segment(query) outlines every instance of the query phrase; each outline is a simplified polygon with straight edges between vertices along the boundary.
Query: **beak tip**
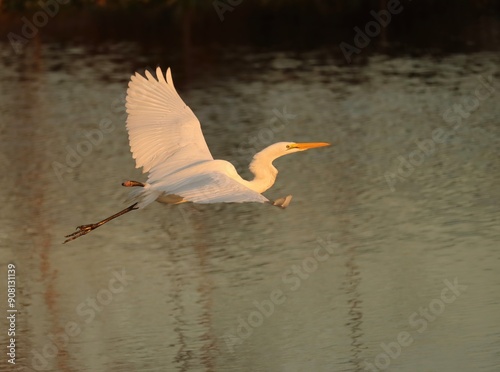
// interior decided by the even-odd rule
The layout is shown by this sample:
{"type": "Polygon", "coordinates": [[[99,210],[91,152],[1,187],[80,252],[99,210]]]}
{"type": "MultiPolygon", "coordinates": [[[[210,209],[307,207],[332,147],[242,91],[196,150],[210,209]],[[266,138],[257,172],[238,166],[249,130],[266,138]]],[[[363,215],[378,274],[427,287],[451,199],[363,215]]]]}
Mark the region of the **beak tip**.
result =
{"type": "Polygon", "coordinates": [[[296,144],[298,148],[305,149],[309,149],[321,147],[331,146],[331,144],[326,142],[312,142],[308,143],[300,143],[296,144]]]}

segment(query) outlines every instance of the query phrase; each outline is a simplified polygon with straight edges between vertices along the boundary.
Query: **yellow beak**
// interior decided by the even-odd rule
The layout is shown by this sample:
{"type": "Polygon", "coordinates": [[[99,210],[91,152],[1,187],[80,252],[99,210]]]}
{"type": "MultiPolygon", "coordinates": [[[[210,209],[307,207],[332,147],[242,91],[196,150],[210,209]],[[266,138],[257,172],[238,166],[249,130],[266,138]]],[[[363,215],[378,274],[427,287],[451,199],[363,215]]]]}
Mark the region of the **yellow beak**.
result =
{"type": "Polygon", "coordinates": [[[308,149],[320,147],[328,146],[332,145],[330,143],[322,142],[313,142],[311,143],[296,143],[294,146],[294,147],[305,150],[308,149]]]}

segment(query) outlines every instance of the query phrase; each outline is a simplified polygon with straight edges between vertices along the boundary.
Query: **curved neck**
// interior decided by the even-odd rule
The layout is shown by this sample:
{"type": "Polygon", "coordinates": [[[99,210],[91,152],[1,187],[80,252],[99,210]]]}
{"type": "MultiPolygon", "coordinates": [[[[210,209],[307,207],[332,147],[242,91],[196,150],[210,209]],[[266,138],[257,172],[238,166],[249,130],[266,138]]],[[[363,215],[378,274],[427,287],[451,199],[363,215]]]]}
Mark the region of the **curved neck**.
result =
{"type": "Polygon", "coordinates": [[[257,192],[262,193],[272,187],[275,182],[278,172],[278,170],[273,166],[271,161],[264,162],[262,161],[257,161],[254,159],[251,163],[249,168],[254,175],[254,179],[248,182],[247,186],[251,189],[257,192]]]}
{"type": "Polygon", "coordinates": [[[272,147],[268,147],[255,155],[249,167],[250,171],[254,174],[254,179],[250,181],[246,181],[246,186],[255,191],[261,193],[269,189],[275,182],[278,172],[278,170],[273,166],[272,162],[277,158],[283,155],[282,153],[277,153],[272,147]]]}

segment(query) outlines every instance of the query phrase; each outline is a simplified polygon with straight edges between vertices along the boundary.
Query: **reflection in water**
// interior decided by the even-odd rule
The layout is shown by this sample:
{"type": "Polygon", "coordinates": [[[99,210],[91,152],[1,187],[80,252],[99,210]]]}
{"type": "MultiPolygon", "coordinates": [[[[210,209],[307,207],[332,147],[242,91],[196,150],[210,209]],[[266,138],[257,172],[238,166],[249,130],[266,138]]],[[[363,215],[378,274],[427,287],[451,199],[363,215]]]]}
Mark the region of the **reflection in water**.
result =
{"type": "Polygon", "coordinates": [[[116,221],[67,247],[60,244],[70,228],[117,211],[127,192],[118,186],[125,179],[141,179],[140,171],[134,169],[121,112],[109,110],[115,100],[123,95],[129,75],[138,66],[156,65],[155,53],[141,57],[135,44],[109,45],[105,54],[74,47],[61,51],[57,46],[35,44],[17,63],[5,48],[0,49],[1,162],[6,170],[2,179],[2,262],[14,262],[18,269],[19,321],[18,362],[30,368],[63,371],[188,370],[219,371],[360,371],[382,351],[380,343],[393,341],[400,331],[413,332],[407,317],[434,299],[445,279],[457,278],[471,289],[458,302],[448,305],[445,312],[389,366],[395,370],[490,370],[500,362],[495,352],[500,322],[498,304],[493,301],[500,283],[497,255],[499,182],[498,82],[499,53],[410,58],[367,55],[366,66],[343,66],[320,51],[310,51],[299,56],[286,53],[259,53],[244,49],[224,54],[223,70],[210,66],[200,53],[200,69],[192,71],[189,89],[181,84],[186,72],[179,68],[179,91],[202,122],[207,141],[215,157],[248,165],[251,156],[243,150],[269,126],[269,118],[284,107],[293,117],[282,130],[272,132],[272,141],[327,141],[335,144],[330,150],[276,160],[280,175],[267,196],[295,195],[291,205],[285,212],[256,205],[153,206],[116,221]],[[442,113],[475,90],[478,75],[494,77],[495,94],[482,102],[454,135],[391,190],[384,175],[397,170],[399,156],[406,156],[416,149],[415,141],[427,139],[436,128],[448,128],[442,113]],[[332,236],[341,248],[291,291],[281,275],[310,256],[318,237],[332,236]],[[286,302],[276,308],[233,350],[228,349],[223,335],[237,332],[239,318],[247,317],[275,289],[285,290],[286,302]],[[79,315],[78,307],[107,287],[113,272],[125,270],[132,279],[122,292],[115,293],[110,304],[100,304],[92,319],[79,315]],[[68,155],[102,119],[109,119],[115,128],[76,163],[68,165],[68,155]],[[63,341],[67,322],[76,322],[82,332],[63,341]],[[60,179],[53,170],[54,161],[68,167],[60,179]]]}
{"type": "Polygon", "coordinates": [[[216,343],[215,336],[213,332],[212,315],[213,302],[212,293],[214,284],[212,279],[206,271],[208,266],[209,247],[206,243],[203,238],[207,233],[202,219],[200,219],[198,226],[196,229],[196,243],[195,250],[199,259],[200,275],[200,283],[198,289],[200,294],[200,298],[202,313],[200,316],[200,327],[206,331],[200,336],[200,338],[204,344],[201,349],[202,353],[200,357],[201,363],[206,371],[215,371],[215,361],[212,355],[216,347],[216,343]]]}
{"type": "MultiPolygon", "coordinates": [[[[350,358],[350,362],[353,366],[352,370],[357,372],[366,369],[362,357],[364,347],[363,342],[363,323],[362,300],[359,289],[362,280],[361,269],[357,263],[358,248],[356,240],[351,239],[351,227],[357,223],[352,219],[350,214],[341,213],[336,228],[341,231],[340,240],[344,247],[343,254],[346,260],[345,265],[346,269],[344,282],[343,286],[346,293],[348,316],[346,325],[349,329],[349,335],[351,339],[350,358]]],[[[357,195],[353,193],[346,192],[343,199],[337,201],[337,207],[341,210],[343,209],[348,210],[352,205],[356,205],[357,195]]]]}
{"type": "Polygon", "coordinates": [[[346,263],[347,270],[346,287],[346,292],[349,297],[348,303],[349,305],[349,321],[345,324],[350,328],[352,341],[351,344],[352,358],[351,360],[354,367],[353,371],[362,371],[364,367],[360,358],[363,348],[362,338],[363,334],[362,327],[362,318],[363,314],[361,309],[362,301],[358,290],[358,286],[361,280],[359,269],[355,262],[356,250],[354,247],[350,247],[347,252],[348,260],[346,263]]]}
{"type": "Polygon", "coordinates": [[[189,223],[194,224],[193,231],[195,244],[194,251],[198,260],[195,270],[189,280],[198,284],[186,295],[185,289],[191,287],[186,283],[185,272],[181,270],[184,266],[179,264],[180,258],[171,253],[169,256],[170,260],[177,269],[170,273],[173,293],[172,298],[175,304],[175,311],[172,315],[177,325],[174,329],[178,340],[178,351],[174,360],[180,371],[189,371],[196,367],[196,360],[199,356],[199,361],[206,371],[214,371],[215,365],[212,355],[216,346],[212,329],[212,301],[211,294],[213,285],[212,280],[206,273],[208,248],[202,236],[205,236],[203,222],[192,215],[189,223]],[[190,317],[190,311],[185,307],[194,305],[199,308],[200,312],[196,319],[196,327],[201,330],[196,338],[200,346],[200,355],[195,355],[190,344],[193,340],[185,333],[192,321],[190,317]],[[188,302],[183,301],[187,296],[188,302]]]}
{"type": "MultiPolygon", "coordinates": [[[[26,207],[21,226],[29,226],[22,240],[26,242],[26,237],[31,236],[27,246],[31,248],[31,255],[37,256],[38,269],[30,265],[32,269],[26,270],[21,265],[21,271],[34,283],[38,282],[43,283],[42,290],[43,307],[47,309],[48,314],[45,326],[55,345],[49,347],[45,344],[33,346],[39,350],[44,347],[51,352],[58,349],[56,360],[58,371],[70,371],[69,365],[68,354],[64,346],[59,343],[58,336],[64,334],[64,326],[61,322],[61,311],[58,300],[60,295],[56,285],[59,280],[57,268],[53,266],[50,259],[53,246],[53,237],[50,232],[54,222],[46,213],[47,204],[44,189],[50,182],[50,175],[44,167],[47,152],[42,140],[44,128],[39,127],[37,119],[44,110],[45,105],[41,91],[44,69],[40,40],[37,36],[33,41],[34,47],[33,54],[22,60],[19,71],[23,78],[19,80],[18,89],[12,92],[19,95],[16,100],[22,104],[22,115],[21,120],[31,125],[12,125],[6,126],[6,137],[14,140],[19,139],[27,142],[18,142],[13,149],[5,148],[12,150],[8,157],[13,164],[23,165],[23,172],[17,172],[12,175],[17,178],[14,185],[24,185],[16,191],[18,199],[29,201],[24,203],[26,207]]],[[[30,341],[34,337],[29,335],[35,330],[30,327],[29,320],[20,312],[17,325],[21,327],[21,337],[28,342],[22,342],[17,351],[25,363],[30,353],[30,341]]],[[[35,292],[31,285],[27,285],[21,293],[21,302],[30,303],[30,292],[35,292]]],[[[38,300],[31,303],[32,309],[37,307],[38,300]]],[[[28,259],[18,263],[35,263],[28,259]]],[[[21,283],[25,280],[20,278],[21,283]]],[[[38,365],[44,366],[43,362],[38,365]]]]}

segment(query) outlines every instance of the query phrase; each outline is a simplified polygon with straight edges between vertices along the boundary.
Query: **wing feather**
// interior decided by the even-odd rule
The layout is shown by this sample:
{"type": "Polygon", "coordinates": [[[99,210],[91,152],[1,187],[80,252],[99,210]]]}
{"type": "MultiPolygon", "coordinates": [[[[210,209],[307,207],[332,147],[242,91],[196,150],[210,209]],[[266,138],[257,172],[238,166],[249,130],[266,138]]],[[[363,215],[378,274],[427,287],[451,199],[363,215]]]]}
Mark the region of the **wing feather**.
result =
{"type": "Polygon", "coordinates": [[[183,177],[176,182],[165,185],[155,185],[155,190],[163,190],[168,194],[173,194],[178,195],[191,202],[205,204],[222,202],[229,203],[258,202],[262,203],[270,201],[266,197],[246,187],[233,179],[222,173],[214,172],[208,172],[204,173],[200,173],[188,178],[183,177]]]}
{"type": "MultiPolygon", "coordinates": [[[[127,92],[126,106],[128,115],[127,124],[130,146],[137,168],[143,167],[143,172],[148,172],[154,167],[160,164],[172,170],[207,160],[214,160],[204,138],[199,121],[191,110],[183,101],[174,88],[170,67],[167,71],[165,80],[162,70],[158,67],[156,71],[156,79],[149,71],[145,71],[145,77],[137,73],[131,78],[127,92]]],[[[155,182],[154,175],[149,174],[149,179],[155,182]]]]}

